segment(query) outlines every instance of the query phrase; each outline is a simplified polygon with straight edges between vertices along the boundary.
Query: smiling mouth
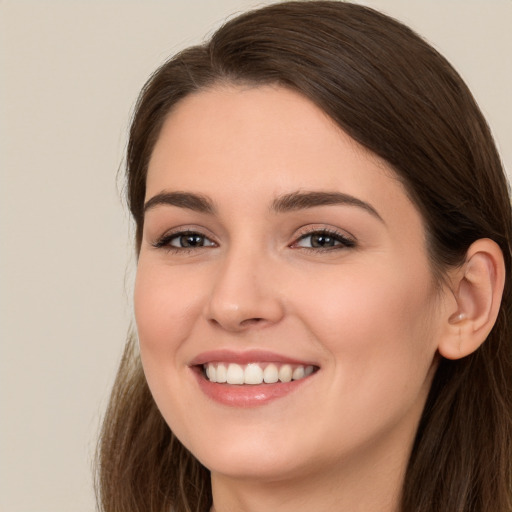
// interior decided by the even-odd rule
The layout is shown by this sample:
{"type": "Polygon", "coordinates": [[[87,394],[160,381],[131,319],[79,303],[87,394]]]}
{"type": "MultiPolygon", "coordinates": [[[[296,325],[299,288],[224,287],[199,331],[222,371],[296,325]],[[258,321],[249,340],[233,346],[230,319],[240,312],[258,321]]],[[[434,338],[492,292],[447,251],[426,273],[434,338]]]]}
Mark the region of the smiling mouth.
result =
{"type": "Polygon", "coordinates": [[[286,383],[303,379],[309,376],[318,370],[318,367],[310,365],[268,363],[251,363],[243,365],[232,363],[227,363],[217,362],[215,363],[207,363],[202,365],[203,376],[210,382],[215,383],[235,385],[249,385],[274,384],[279,382],[286,383]]]}

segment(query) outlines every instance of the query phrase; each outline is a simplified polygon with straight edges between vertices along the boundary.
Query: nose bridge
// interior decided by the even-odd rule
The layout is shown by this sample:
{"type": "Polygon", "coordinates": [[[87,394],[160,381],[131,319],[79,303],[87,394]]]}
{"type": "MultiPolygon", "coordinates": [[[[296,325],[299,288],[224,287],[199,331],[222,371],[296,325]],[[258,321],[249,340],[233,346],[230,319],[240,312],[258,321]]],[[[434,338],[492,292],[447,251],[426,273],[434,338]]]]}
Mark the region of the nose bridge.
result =
{"type": "Polygon", "coordinates": [[[283,307],[273,279],[274,269],[275,264],[270,256],[262,250],[256,250],[252,244],[236,244],[229,248],[217,269],[207,310],[208,319],[228,330],[239,331],[255,325],[262,326],[277,322],[283,314],[283,307]]]}

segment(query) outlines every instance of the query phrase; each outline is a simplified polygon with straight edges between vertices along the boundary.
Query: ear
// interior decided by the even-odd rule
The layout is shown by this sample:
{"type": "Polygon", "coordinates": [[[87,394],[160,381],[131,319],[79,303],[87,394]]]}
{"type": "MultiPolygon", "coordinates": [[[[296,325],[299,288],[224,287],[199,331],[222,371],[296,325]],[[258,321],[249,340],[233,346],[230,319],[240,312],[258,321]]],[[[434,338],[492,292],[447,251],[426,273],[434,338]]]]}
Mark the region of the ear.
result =
{"type": "Polygon", "coordinates": [[[505,279],[505,266],[502,252],[499,246],[493,241],[489,239],[479,239],[469,247],[464,264],[451,275],[451,290],[456,302],[451,301],[443,333],[439,341],[438,350],[441,355],[449,359],[457,359],[465,357],[475,351],[486,339],[495,323],[500,307],[505,279]]]}

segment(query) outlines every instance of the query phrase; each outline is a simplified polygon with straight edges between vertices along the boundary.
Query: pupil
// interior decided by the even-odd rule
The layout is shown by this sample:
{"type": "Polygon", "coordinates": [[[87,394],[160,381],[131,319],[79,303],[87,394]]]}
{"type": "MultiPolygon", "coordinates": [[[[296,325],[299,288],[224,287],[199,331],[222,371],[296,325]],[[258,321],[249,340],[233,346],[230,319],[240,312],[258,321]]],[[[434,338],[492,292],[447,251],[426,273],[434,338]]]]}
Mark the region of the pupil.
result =
{"type": "Polygon", "coordinates": [[[193,247],[202,246],[202,242],[203,242],[202,236],[198,235],[192,235],[194,234],[190,235],[185,235],[181,237],[180,242],[181,246],[184,247],[193,247]]]}
{"type": "Polygon", "coordinates": [[[334,246],[335,241],[334,240],[331,236],[327,235],[323,235],[319,234],[321,235],[313,235],[312,238],[312,246],[315,247],[319,247],[334,246]]]}

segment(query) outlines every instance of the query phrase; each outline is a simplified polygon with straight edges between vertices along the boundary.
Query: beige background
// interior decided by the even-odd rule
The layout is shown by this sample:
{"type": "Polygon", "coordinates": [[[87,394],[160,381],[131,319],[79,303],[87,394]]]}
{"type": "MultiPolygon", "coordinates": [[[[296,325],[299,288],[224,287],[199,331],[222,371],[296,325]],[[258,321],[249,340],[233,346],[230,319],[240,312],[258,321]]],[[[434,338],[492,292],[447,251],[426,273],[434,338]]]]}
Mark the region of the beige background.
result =
{"type": "MultiPolygon", "coordinates": [[[[10,0],[0,1],[0,242],[1,246],[0,461],[0,512],[83,512],[95,510],[90,469],[97,430],[131,316],[130,294],[134,266],[127,215],[121,200],[122,179],[116,186],[116,173],[121,164],[130,112],[137,94],[150,72],[175,50],[198,41],[230,13],[266,3],[247,0],[117,0],[10,0]]],[[[508,171],[512,171],[512,0],[376,0],[365,2],[407,22],[430,40],[453,62],[471,86],[494,131],[508,171]]]]}

